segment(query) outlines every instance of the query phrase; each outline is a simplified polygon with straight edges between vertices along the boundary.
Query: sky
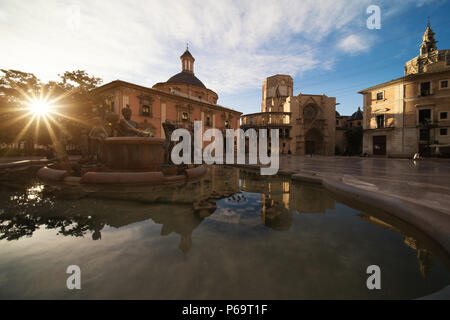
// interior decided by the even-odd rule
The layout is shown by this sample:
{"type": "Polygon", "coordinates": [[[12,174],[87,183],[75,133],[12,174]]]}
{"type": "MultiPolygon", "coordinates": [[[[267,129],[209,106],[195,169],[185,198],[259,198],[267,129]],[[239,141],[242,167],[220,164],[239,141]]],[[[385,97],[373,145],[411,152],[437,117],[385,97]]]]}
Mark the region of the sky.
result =
{"type": "Polygon", "coordinates": [[[362,103],[362,97],[357,91],[404,75],[404,63],[419,54],[419,49],[429,16],[440,49],[450,49],[449,24],[450,3],[446,0],[402,0],[396,1],[356,0],[279,0],[275,1],[253,0],[191,0],[90,0],[86,1],[64,0],[0,0],[0,68],[20,70],[33,73],[44,81],[57,79],[58,74],[80,69],[103,79],[105,83],[118,79],[149,87],[168,80],[171,76],[181,71],[180,55],[184,52],[188,42],[190,51],[195,58],[195,75],[209,88],[219,94],[218,104],[247,113],[260,112],[262,84],[266,77],[277,74],[290,74],[294,80],[294,93],[321,94],[337,97],[337,111],[344,115],[351,115],[362,103]],[[367,13],[367,8],[372,5],[380,7],[380,29],[368,29],[367,22],[374,12],[367,13]]]}

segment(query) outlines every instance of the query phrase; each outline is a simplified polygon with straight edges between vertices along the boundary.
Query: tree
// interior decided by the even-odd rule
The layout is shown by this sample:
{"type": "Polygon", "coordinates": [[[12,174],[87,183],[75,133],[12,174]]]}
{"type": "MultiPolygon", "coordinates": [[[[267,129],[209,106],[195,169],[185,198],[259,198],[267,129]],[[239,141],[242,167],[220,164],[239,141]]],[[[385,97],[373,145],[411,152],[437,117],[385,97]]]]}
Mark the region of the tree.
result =
{"type": "Polygon", "coordinates": [[[0,77],[0,96],[6,99],[6,101],[12,105],[19,107],[23,107],[23,106],[26,101],[25,97],[33,97],[37,95],[40,91],[41,87],[41,82],[34,74],[30,73],[23,72],[16,70],[8,70],[0,69],[0,70],[4,75],[0,77]]]}
{"type": "Polygon", "coordinates": [[[60,130],[65,130],[77,141],[82,129],[90,126],[90,120],[94,114],[103,116],[107,109],[105,96],[95,94],[93,89],[102,83],[101,79],[90,75],[83,70],[67,71],[60,75],[58,81],[51,81],[43,84],[34,74],[15,70],[6,70],[0,69],[3,74],[0,77],[0,142],[15,142],[26,141],[26,145],[31,146],[27,153],[31,153],[34,143],[41,143],[46,144],[51,143],[50,136],[57,136],[60,130]],[[34,100],[44,100],[55,107],[50,114],[41,121],[40,117],[33,117],[28,107],[34,100]]]}
{"type": "Polygon", "coordinates": [[[356,126],[346,130],[345,135],[347,142],[348,146],[348,150],[347,150],[350,155],[361,154],[362,152],[363,131],[361,126],[356,126]]]}
{"type": "Polygon", "coordinates": [[[97,94],[94,90],[104,81],[102,79],[94,76],[90,76],[86,71],[80,70],[74,71],[67,71],[59,75],[60,79],[59,82],[49,83],[55,93],[57,91],[62,98],[58,102],[61,112],[67,116],[60,120],[65,122],[65,126],[72,136],[73,142],[78,143],[80,140],[82,130],[90,126],[90,121],[94,116],[98,116],[104,118],[107,108],[106,101],[109,96],[97,94]]]}
{"type": "Polygon", "coordinates": [[[27,112],[27,104],[29,104],[30,100],[39,95],[41,88],[41,81],[33,74],[15,70],[8,70],[0,69],[3,74],[0,78],[0,95],[1,99],[0,106],[0,138],[5,142],[10,143],[14,141],[19,137],[21,141],[25,141],[26,150],[31,154],[33,147],[33,141],[32,126],[27,126],[27,119],[24,117],[27,112]]]}

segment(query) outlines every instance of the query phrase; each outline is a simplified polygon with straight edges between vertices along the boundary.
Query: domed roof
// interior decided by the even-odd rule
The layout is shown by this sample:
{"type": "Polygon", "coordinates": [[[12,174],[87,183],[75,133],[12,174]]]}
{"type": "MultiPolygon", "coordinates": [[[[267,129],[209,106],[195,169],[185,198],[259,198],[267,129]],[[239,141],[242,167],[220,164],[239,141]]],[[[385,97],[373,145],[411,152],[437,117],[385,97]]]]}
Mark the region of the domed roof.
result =
{"type": "Polygon", "coordinates": [[[193,85],[201,87],[206,89],[206,87],[193,73],[183,71],[171,77],[167,82],[170,83],[184,83],[193,85]]]}
{"type": "Polygon", "coordinates": [[[337,111],[335,111],[336,113],[336,117],[339,117],[340,115],[341,114],[337,111]]]}
{"type": "Polygon", "coordinates": [[[355,113],[351,114],[353,115],[349,118],[349,121],[360,120],[364,119],[363,118],[363,113],[360,108],[359,106],[358,109],[355,113]]]}

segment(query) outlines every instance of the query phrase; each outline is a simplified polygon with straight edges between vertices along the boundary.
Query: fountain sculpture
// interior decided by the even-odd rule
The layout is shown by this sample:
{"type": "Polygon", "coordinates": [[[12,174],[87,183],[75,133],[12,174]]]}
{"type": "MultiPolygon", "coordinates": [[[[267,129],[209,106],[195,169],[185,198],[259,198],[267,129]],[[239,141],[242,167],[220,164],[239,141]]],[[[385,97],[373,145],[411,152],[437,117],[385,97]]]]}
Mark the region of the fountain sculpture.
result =
{"type": "Polygon", "coordinates": [[[163,124],[165,139],[153,137],[153,133],[149,130],[140,130],[131,118],[132,111],[127,107],[122,109],[122,118],[119,120],[117,115],[109,117],[111,127],[109,131],[103,126],[103,121],[99,118],[94,119],[94,124],[88,136],[89,146],[82,146],[81,150],[89,150],[89,155],[83,155],[80,160],[67,166],[67,157],[60,149],[56,163],[41,168],[37,174],[41,179],[72,184],[124,184],[145,183],[156,184],[181,181],[201,177],[206,171],[205,165],[174,165],[170,159],[170,154],[174,144],[171,140],[171,134],[178,127],[167,120],[163,124]]]}

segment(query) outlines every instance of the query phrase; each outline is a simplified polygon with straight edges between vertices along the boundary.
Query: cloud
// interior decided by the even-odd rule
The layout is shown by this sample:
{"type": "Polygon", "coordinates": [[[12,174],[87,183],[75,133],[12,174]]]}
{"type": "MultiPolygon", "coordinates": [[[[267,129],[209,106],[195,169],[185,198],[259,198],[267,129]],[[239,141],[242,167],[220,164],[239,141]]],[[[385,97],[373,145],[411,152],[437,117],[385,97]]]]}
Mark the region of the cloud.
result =
{"type": "Polygon", "coordinates": [[[326,0],[281,0],[215,1],[200,0],[184,1],[174,0],[156,1],[116,0],[104,1],[96,0],[74,1],[39,0],[29,1],[3,0],[0,18],[0,34],[3,43],[7,43],[0,52],[0,59],[3,68],[14,68],[34,73],[45,80],[54,79],[58,73],[75,69],[83,69],[108,81],[120,79],[148,86],[166,80],[182,68],[179,59],[188,41],[191,53],[196,57],[195,71],[197,76],[210,88],[221,94],[236,93],[251,89],[260,88],[262,81],[271,74],[284,73],[296,76],[314,68],[330,70],[341,50],[354,54],[369,49],[369,43],[356,34],[346,35],[334,49],[328,45],[338,38],[356,28],[365,28],[365,9],[371,1],[349,0],[344,1],[326,0]]]}
{"type": "Polygon", "coordinates": [[[368,38],[355,34],[351,34],[343,38],[338,42],[337,47],[345,52],[352,54],[356,54],[360,52],[366,51],[370,48],[370,44],[369,43],[368,38]]]}

